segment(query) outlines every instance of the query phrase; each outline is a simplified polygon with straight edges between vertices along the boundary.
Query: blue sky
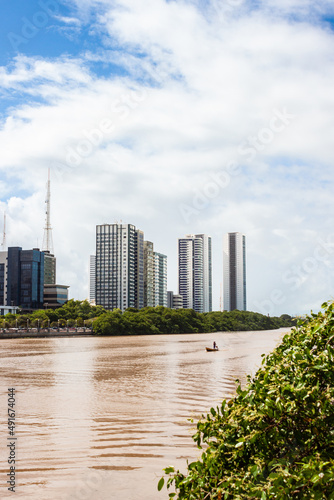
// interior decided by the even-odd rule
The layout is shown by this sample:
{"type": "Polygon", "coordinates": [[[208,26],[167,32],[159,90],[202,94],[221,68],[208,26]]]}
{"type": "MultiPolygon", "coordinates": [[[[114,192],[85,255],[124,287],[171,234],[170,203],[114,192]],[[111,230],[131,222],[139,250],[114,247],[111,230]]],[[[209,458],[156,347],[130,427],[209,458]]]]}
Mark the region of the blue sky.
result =
{"type": "Polygon", "coordinates": [[[57,57],[64,53],[79,54],[82,50],[82,43],[89,39],[86,29],[81,36],[81,29],[76,31],[76,35],[69,38],[70,32],[66,35],[64,23],[61,19],[57,19],[57,16],[67,17],[71,17],[71,9],[58,2],[52,2],[52,4],[43,4],[45,8],[42,8],[41,3],[35,0],[28,2],[24,0],[15,0],[12,2],[3,4],[0,24],[2,49],[1,54],[1,63],[6,64],[10,62],[14,56],[19,53],[23,53],[28,56],[57,57]],[[53,16],[52,12],[58,13],[53,16]]]}
{"type": "Polygon", "coordinates": [[[168,288],[177,292],[176,239],[190,233],[208,233],[213,237],[214,285],[214,308],[218,310],[222,267],[222,241],[224,232],[239,231],[246,235],[247,251],[248,309],[272,314],[299,313],[319,308],[321,303],[333,296],[334,255],[332,251],[333,169],[332,133],[334,124],[333,69],[334,52],[333,35],[334,8],[331,1],[290,0],[274,1],[225,0],[188,1],[149,0],[143,4],[133,0],[66,0],[14,1],[3,4],[0,25],[0,148],[0,212],[7,211],[7,244],[30,248],[43,238],[46,169],[51,168],[52,188],[52,220],[59,281],[70,285],[71,296],[80,299],[88,295],[88,255],[94,252],[96,224],[123,220],[142,229],[157,251],[168,255],[168,288]]]}

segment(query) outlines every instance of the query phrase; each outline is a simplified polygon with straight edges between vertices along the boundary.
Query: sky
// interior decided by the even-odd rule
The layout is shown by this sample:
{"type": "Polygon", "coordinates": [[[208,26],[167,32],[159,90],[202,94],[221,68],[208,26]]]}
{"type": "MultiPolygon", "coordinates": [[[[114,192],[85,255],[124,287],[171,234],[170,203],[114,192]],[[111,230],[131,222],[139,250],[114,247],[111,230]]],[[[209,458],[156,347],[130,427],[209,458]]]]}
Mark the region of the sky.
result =
{"type": "Polygon", "coordinates": [[[177,240],[187,234],[208,233],[212,238],[213,264],[213,310],[221,309],[223,234],[238,231],[246,235],[247,309],[271,315],[302,314],[317,310],[334,296],[334,228],[332,216],[334,205],[334,138],[334,3],[330,0],[153,0],[142,2],[133,0],[15,0],[3,3],[0,24],[0,232],[6,211],[6,244],[25,248],[42,247],[48,168],[51,172],[51,219],[58,283],[70,285],[70,298],[87,299],[89,255],[95,253],[95,225],[118,222],[134,224],[154,246],[155,251],[168,255],[168,289],[177,293],[177,240]]]}

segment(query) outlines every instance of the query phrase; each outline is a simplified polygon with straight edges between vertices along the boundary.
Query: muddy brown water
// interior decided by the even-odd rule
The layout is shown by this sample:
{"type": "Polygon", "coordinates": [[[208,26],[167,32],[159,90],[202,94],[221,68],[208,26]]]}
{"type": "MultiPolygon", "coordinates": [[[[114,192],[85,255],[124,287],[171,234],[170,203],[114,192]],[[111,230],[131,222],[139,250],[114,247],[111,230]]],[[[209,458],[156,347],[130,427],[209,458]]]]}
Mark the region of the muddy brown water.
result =
{"type": "Polygon", "coordinates": [[[235,378],[245,382],[247,374],[254,373],[261,363],[261,354],[272,351],[287,330],[274,331],[120,337],[50,338],[1,340],[0,357],[0,498],[52,500],[162,500],[168,498],[167,490],[157,493],[157,483],[165,466],[173,465],[185,471],[187,460],[192,461],[201,455],[191,438],[196,425],[187,419],[197,419],[226,398],[233,396],[236,387],[235,378]],[[15,387],[15,493],[8,491],[7,480],[10,436],[7,424],[8,412],[8,399],[7,388],[15,387]],[[212,346],[214,339],[220,348],[219,352],[206,352],[205,347],[212,346]]]}

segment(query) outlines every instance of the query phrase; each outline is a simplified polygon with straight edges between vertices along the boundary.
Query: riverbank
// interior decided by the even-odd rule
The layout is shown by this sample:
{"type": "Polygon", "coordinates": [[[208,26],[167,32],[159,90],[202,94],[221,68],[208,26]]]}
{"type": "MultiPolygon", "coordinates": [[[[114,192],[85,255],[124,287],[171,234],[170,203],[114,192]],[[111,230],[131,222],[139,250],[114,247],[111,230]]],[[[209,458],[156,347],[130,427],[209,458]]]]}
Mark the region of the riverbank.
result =
{"type": "MultiPolygon", "coordinates": [[[[14,331],[0,332],[0,339],[13,339],[36,338],[57,338],[80,337],[111,337],[109,336],[117,337],[140,336],[149,335],[153,335],[148,333],[132,334],[115,334],[111,335],[107,334],[97,334],[90,330],[86,329],[68,330],[53,331],[41,330],[39,331],[34,330],[26,331],[14,331]]],[[[220,331],[218,332],[199,332],[202,334],[221,333],[226,334],[234,333],[234,331],[220,331]]],[[[182,332],[182,334],[189,335],[200,335],[196,332],[182,332]]],[[[252,330],[251,333],[261,332],[264,330],[252,330]]],[[[166,335],[166,333],[155,333],[154,336],[161,335],[166,335]]],[[[170,336],[174,336],[180,333],[169,333],[170,336]]],[[[288,327],[282,327],[276,330],[285,329],[288,327]]]]}
{"type": "Polygon", "coordinates": [[[158,334],[199,333],[222,331],[249,331],[270,330],[294,326],[295,322],[291,316],[284,314],[279,317],[273,317],[250,311],[215,311],[204,313],[198,313],[191,309],[180,309],[176,310],[161,306],[153,307],[145,307],[141,309],[130,308],[124,311],[117,309],[108,312],[100,306],[92,306],[86,301],[78,301],[70,300],[62,307],[54,310],[48,309],[35,311],[30,314],[6,314],[0,321],[0,325],[3,331],[28,331],[41,330],[49,332],[57,330],[92,329],[94,333],[104,335],[135,335],[158,334]]]}
{"type": "Polygon", "coordinates": [[[61,330],[58,332],[43,330],[42,329],[39,331],[32,331],[34,330],[26,331],[28,330],[23,331],[19,330],[20,331],[14,331],[0,332],[0,339],[9,339],[32,338],[47,338],[52,337],[56,338],[65,337],[73,337],[96,336],[92,331],[84,331],[83,329],[79,329],[76,331],[71,331],[61,330]]]}

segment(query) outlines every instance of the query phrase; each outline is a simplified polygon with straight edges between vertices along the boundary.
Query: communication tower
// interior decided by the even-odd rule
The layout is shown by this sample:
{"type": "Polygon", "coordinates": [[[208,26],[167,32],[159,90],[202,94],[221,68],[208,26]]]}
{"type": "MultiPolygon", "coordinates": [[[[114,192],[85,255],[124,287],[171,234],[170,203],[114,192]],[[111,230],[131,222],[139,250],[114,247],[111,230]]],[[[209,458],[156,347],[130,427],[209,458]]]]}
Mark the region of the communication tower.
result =
{"type": "Polygon", "coordinates": [[[53,246],[52,229],[50,219],[50,200],[51,196],[50,185],[50,167],[48,170],[47,193],[45,204],[46,204],[46,214],[44,232],[43,242],[43,246],[42,250],[45,251],[50,252],[48,253],[53,254],[53,246]]]}

